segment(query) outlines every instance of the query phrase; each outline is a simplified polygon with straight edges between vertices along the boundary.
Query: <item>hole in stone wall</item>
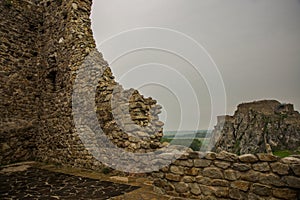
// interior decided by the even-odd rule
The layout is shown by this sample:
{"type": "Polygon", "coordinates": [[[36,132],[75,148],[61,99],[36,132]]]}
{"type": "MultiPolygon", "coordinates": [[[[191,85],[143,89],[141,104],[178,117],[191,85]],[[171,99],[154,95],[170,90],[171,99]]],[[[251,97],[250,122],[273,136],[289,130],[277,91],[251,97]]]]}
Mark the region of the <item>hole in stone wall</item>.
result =
{"type": "Polygon", "coordinates": [[[32,75],[28,75],[27,77],[26,75],[26,79],[30,81],[34,78],[33,77],[32,75]]]}
{"type": "Polygon", "coordinates": [[[45,77],[51,82],[53,86],[53,91],[57,90],[56,89],[55,85],[56,86],[57,71],[52,71],[45,77]]]}
{"type": "Polygon", "coordinates": [[[61,6],[62,4],[62,0],[56,0],[58,6],[61,6]]]}
{"type": "Polygon", "coordinates": [[[68,15],[69,14],[65,11],[61,14],[63,15],[63,19],[67,19],[68,15]]]}
{"type": "Polygon", "coordinates": [[[29,25],[29,30],[31,31],[35,31],[37,29],[36,25],[32,24],[29,25]]]}

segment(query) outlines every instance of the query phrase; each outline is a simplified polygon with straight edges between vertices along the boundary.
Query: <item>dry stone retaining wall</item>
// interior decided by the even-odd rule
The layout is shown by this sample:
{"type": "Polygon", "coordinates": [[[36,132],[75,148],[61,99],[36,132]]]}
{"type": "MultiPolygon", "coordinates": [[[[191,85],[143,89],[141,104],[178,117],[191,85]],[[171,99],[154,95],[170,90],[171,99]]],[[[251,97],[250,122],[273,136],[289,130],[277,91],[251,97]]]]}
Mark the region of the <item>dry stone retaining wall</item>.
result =
{"type": "Polygon", "coordinates": [[[173,196],[195,199],[250,199],[285,199],[290,200],[300,198],[300,158],[289,157],[281,159],[275,156],[268,154],[247,154],[239,156],[223,151],[217,154],[212,152],[207,153],[195,152],[192,151],[183,155],[177,160],[169,166],[163,168],[158,172],[152,174],[157,191],[173,196]]]}

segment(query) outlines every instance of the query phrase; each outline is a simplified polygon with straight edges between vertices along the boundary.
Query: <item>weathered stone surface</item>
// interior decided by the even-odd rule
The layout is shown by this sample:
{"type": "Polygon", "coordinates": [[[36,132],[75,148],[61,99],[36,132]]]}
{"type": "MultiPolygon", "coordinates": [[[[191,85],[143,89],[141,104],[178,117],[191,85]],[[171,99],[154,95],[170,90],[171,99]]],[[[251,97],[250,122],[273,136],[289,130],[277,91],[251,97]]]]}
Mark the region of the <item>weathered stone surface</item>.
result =
{"type": "Polygon", "coordinates": [[[229,197],[229,188],[227,187],[215,187],[214,190],[215,190],[214,193],[217,197],[222,198],[220,197],[224,198],[229,197]]]}
{"type": "Polygon", "coordinates": [[[193,152],[189,152],[189,158],[192,159],[196,159],[203,158],[205,155],[205,153],[197,151],[191,151],[193,152]]]}
{"type": "Polygon", "coordinates": [[[216,156],[217,154],[213,152],[208,152],[205,156],[206,159],[211,160],[215,160],[216,158],[216,156]]]}
{"type": "Polygon", "coordinates": [[[248,191],[249,187],[250,187],[250,183],[246,181],[235,181],[231,183],[231,187],[236,189],[241,190],[245,192],[248,191]]]}
{"type": "Polygon", "coordinates": [[[180,182],[179,181],[181,180],[181,176],[176,174],[169,173],[165,175],[167,180],[174,181],[180,182]]]}
{"type": "Polygon", "coordinates": [[[233,116],[222,116],[218,117],[218,123],[213,131],[213,135],[216,135],[215,141],[216,141],[214,150],[217,151],[223,150],[241,155],[241,154],[272,153],[272,149],[283,150],[294,150],[298,148],[300,144],[300,128],[299,124],[300,120],[300,114],[295,111],[292,104],[282,104],[275,100],[261,100],[263,101],[258,101],[240,104],[235,112],[233,116]]]}
{"type": "Polygon", "coordinates": [[[291,157],[286,157],[282,159],[281,158],[281,162],[287,164],[300,164],[300,159],[299,158],[291,157]]]}
{"type": "Polygon", "coordinates": [[[210,178],[201,176],[197,176],[196,178],[196,182],[203,185],[211,185],[211,181],[212,181],[210,178]]]}
{"type": "Polygon", "coordinates": [[[287,189],[275,188],[274,190],[273,188],[273,193],[274,197],[275,197],[288,200],[297,199],[297,192],[293,190],[287,189]]]}
{"type": "Polygon", "coordinates": [[[196,183],[190,183],[189,186],[191,188],[190,192],[195,195],[197,195],[201,194],[201,190],[198,184],[196,183]]]}
{"type": "Polygon", "coordinates": [[[269,186],[256,183],[254,183],[251,189],[252,192],[258,195],[265,196],[270,196],[272,193],[271,187],[269,186]]]}
{"type": "Polygon", "coordinates": [[[270,171],[270,168],[268,163],[266,162],[262,162],[264,163],[257,163],[252,165],[252,167],[255,171],[266,172],[270,171]]]}
{"type": "Polygon", "coordinates": [[[296,188],[300,189],[300,178],[298,177],[289,176],[285,176],[284,178],[283,176],[283,181],[287,183],[288,186],[292,188],[296,188]]]}
{"type": "Polygon", "coordinates": [[[215,192],[215,188],[211,186],[201,185],[198,186],[200,187],[202,194],[204,194],[206,196],[210,196],[214,194],[215,192]]]}
{"type": "Polygon", "coordinates": [[[258,181],[261,174],[261,173],[251,170],[247,172],[241,174],[241,179],[244,180],[251,182],[256,182],[258,181]]]}
{"type": "Polygon", "coordinates": [[[247,194],[240,190],[234,188],[230,188],[229,192],[229,196],[231,199],[242,200],[248,200],[248,198],[247,194]]]}
{"type": "MultiPolygon", "coordinates": [[[[252,156],[247,155],[235,161],[225,161],[217,159],[218,155],[216,153],[216,159],[212,160],[204,158],[201,159],[197,158],[193,160],[194,164],[193,167],[183,166],[178,161],[172,165],[178,168],[183,169],[183,175],[176,175],[181,177],[180,181],[189,185],[187,192],[180,193],[173,191],[174,195],[187,198],[203,199],[207,198],[224,199],[259,199],[279,200],[279,196],[286,191],[286,192],[291,193],[290,197],[297,193],[300,178],[296,175],[292,169],[292,164],[297,171],[298,164],[293,164],[294,160],[288,164],[284,164],[280,159],[277,161],[262,161],[258,159],[256,161],[252,156]],[[194,167],[196,163],[202,163],[198,165],[207,166],[207,167],[200,168],[194,167]]],[[[179,179],[172,181],[165,178],[164,179],[171,184],[175,184],[179,179]]],[[[225,156],[223,152],[221,156],[225,156]]]]}
{"type": "Polygon", "coordinates": [[[281,180],[279,176],[272,174],[261,174],[259,178],[259,182],[266,185],[273,185],[279,187],[283,186],[285,185],[283,181],[281,180]]]}
{"type": "Polygon", "coordinates": [[[300,176],[300,164],[292,164],[291,167],[294,173],[298,176],[300,176]]]}
{"type": "Polygon", "coordinates": [[[232,164],[230,162],[218,161],[214,161],[214,165],[217,167],[224,169],[226,169],[232,164]]]}
{"type": "Polygon", "coordinates": [[[233,181],[239,179],[241,175],[240,176],[240,172],[232,170],[226,170],[225,169],[224,174],[225,179],[233,181]]]}
{"type": "Polygon", "coordinates": [[[197,167],[207,167],[211,165],[211,161],[209,160],[199,159],[195,159],[194,162],[194,166],[197,167]]]}
{"type": "Polygon", "coordinates": [[[255,155],[251,154],[246,154],[239,156],[239,160],[242,162],[249,163],[253,163],[258,161],[258,159],[255,155]]]}
{"type": "Polygon", "coordinates": [[[228,187],[229,186],[229,182],[225,180],[221,179],[214,179],[211,181],[211,185],[214,186],[228,187]]]}
{"type": "Polygon", "coordinates": [[[234,163],[233,165],[233,169],[237,170],[242,172],[247,171],[251,169],[250,165],[248,164],[234,163]]]}
{"type": "Polygon", "coordinates": [[[170,168],[170,172],[174,173],[175,174],[184,175],[184,167],[176,166],[172,165],[170,168]]]}
{"type": "Polygon", "coordinates": [[[221,151],[221,152],[217,154],[216,158],[220,160],[229,161],[234,161],[238,160],[238,156],[235,154],[224,151],[221,151]]]}
{"type": "Polygon", "coordinates": [[[272,171],[280,175],[287,175],[289,172],[289,165],[278,162],[273,162],[275,163],[270,163],[270,164],[272,171]]]}
{"type": "MultiPolygon", "coordinates": [[[[33,167],[29,167],[22,171],[12,171],[8,173],[0,172],[0,186],[1,190],[0,195],[0,199],[108,199],[130,192],[139,188],[139,187],[105,181],[61,173],[46,170],[33,167]]],[[[119,176],[118,181],[124,182],[119,176]]]]}
{"type": "Polygon", "coordinates": [[[224,177],[222,172],[219,168],[211,167],[207,167],[209,168],[205,168],[203,171],[203,176],[210,177],[208,178],[222,179],[224,177]]]}
{"type": "Polygon", "coordinates": [[[200,170],[197,168],[193,168],[195,167],[191,168],[186,168],[184,171],[186,175],[197,176],[198,175],[200,170]]]}
{"type": "Polygon", "coordinates": [[[183,182],[178,182],[180,183],[174,183],[175,188],[176,192],[180,193],[184,193],[188,191],[189,189],[189,185],[188,184],[183,182]]]}
{"type": "Polygon", "coordinates": [[[257,155],[259,159],[259,160],[269,162],[277,161],[279,158],[276,156],[270,154],[260,153],[258,154],[257,155]]]}
{"type": "Polygon", "coordinates": [[[195,177],[191,176],[185,176],[182,178],[182,182],[189,183],[191,183],[195,181],[195,177]]]}
{"type": "MultiPolygon", "coordinates": [[[[107,137],[113,144],[127,151],[143,153],[152,152],[161,147],[160,140],[162,136],[162,129],[163,123],[159,121],[158,115],[161,108],[153,98],[146,98],[133,89],[125,90],[116,81],[107,63],[103,58],[102,54],[97,51],[90,24],[91,0],[85,1],[75,0],[71,2],[51,0],[43,1],[25,0],[27,1],[14,1],[10,9],[6,9],[2,0],[0,4],[0,33],[1,37],[0,52],[0,88],[1,92],[0,113],[1,122],[0,127],[0,165],[26,160],[35,160],[46,162],[100,170],[105,166],[94,157],[108,152],[94,146],[98,145],[105,148],[111,145],[102,139],[107,137]],[[100,127],[104,135],[98,134],[96,140],[92,132],[99,132],[100,127]],[[93,96],[91,102],[88,96],[93,96]],[[91,114],[96,114],[94,119],[91,114]],[[74,121],[80,121],[80,125],[74,121]]],[[[116,159],[117,155],[104,155],[110,161],[116,159]]],[[[125,168],[130,168],[128,164],[121,164],[125,168]]],[[[152,168],[144,165],[140,169],[152,168]]]]}

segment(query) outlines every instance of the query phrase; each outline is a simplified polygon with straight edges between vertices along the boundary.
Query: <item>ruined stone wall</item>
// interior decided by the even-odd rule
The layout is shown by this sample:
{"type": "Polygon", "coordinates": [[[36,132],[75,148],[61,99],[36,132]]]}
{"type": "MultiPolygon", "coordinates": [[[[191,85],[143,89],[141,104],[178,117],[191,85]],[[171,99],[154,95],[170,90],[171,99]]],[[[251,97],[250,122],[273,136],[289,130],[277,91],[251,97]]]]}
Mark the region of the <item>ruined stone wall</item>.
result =
{"type": "Polygon", "coordinates": [[[281,159],[275,156],[267,154],[247,154],[239,156],[224,151],[217,154],[211,152],[205,154],[200,152],[191,152],[183,154],[179,159],[169,166],[163,168],[158,172],[151,174],[154,178],[155,190],[164,194],[191,199],[235,199],[239,200],[260,199],[276,199],[297,200],[300,195],[300,159],[291,157],[281,159]]]}
{"type": "MultiPolygon", "coordinates": [[[[159,141],[162,135],[162,129],[163,123],[158,120],[158,115],[161,107],[157,105],[155,101],[150,98],[145,98],[133,89],[125,90],[115,81],[107,63],[103,58],[101,53],[96,50],[91,28],[90,15],[92,0],[47,0],[41,1],[27,0],[18,1],[1,1],[1,8],[1,41],[5,41],[1,45],[1,90],[4,95],[1,104],[1,164],[25,160],[36,160],[46,162],[63,164],[100,170],[104,165],[94,158],[83,143],[78,132],[79,127],[75,126],[73,113],[72,100],[75,82],[82,70],[93,68],[102,73],[101,77],[97,77],[95,96],[96,107],[94,111],[97,115],[98,123],[103,131],[114,144],[130,152],[148,152],[160,147],[159,141]],[[113,91],[117,97],[117,106],[113,107],[111,101],[113,91]],[[126,126],[132,126],[132,130],[124,128],[126,126]]],[[[83,83],[82,90],[85,95],[91,92],[83,83]]],[[[87,109],[81,118],[86,118],[91,114],[87,109]]],[[[80,103],[85,106],[85,100],[80,103]]],[[[93,129],[92,124],[88,129],[93,129]]]]}
{"type": "Polygon", "coordinates": [[[32,159],[34,150],[36,149],[36,144],[33,142],[37,131],[38,117],[38,108],[39,94],[37,85],[38,79],[38,67],[37,69],[38,57],[37,39],[38,37],[37,31],[40,21],[41,13],[37,12],[37,5],[31,1],[13,1],[0,1],[0,92],[1,99],[0,104],[0,163],[3,164],[20,160],[25,160],[32,159]]]}
{"type": "Polygon", "coordinates": [[[215,149],[216,151],[223,150],[237,154],[258,153],[265,153],[273,151],[283,150],[300,151],[300,114],[293,109],[293,105],[289,104],[282,104],[275,100],[265,100],[240,104],[235,112],[233,116],[224,116],[218,118],[218,123],[213,131],[216,140],[215,149]]]}

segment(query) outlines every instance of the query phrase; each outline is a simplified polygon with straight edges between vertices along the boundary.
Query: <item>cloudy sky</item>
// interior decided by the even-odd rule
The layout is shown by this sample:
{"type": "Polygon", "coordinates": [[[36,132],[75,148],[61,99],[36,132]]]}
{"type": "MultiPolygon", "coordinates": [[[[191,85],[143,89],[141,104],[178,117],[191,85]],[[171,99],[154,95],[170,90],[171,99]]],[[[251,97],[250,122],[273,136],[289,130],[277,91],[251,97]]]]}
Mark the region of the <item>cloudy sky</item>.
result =
{"type": "Polygon", "coordinates": [[[293,103],[298,111],[300,110],[300,94],[299,90],[300,82],[300,0],[150,0],[94,0],[92,16],[92,26],[98,49],[103,53],[104,57],[109,63],[117,80],[127,88],[133,87],[139,89],[146,96],[152,96],[165,108],[161,117],[166,123],[165,130],[190,130],[211,128],[216,122],[216,115],[226,114],[232,114],[239,103],[263,99],[276,99],[284,103],[293,103]]]}

